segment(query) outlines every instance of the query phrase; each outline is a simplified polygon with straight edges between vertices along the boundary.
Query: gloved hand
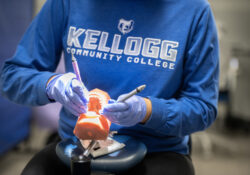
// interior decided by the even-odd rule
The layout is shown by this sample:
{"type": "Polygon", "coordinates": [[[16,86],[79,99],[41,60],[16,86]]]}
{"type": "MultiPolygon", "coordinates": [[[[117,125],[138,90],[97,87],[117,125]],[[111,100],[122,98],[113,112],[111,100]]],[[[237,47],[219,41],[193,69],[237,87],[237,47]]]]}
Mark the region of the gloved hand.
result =
{"type": "MultiPolygon", "coordinates": [[[[131,97],[124,102],[121,102],[109,101],[109,104],[105,105],[101,113],[102,114],[108,118],[112,123],[115,123],[124,126],[131,126],[135,125],[143,120],[146,115],[147,109],[145,101],[142,97],[134,95],[134,96],[131,97]]],[[[124,95],[122,95],[117,99],[119,99],[124,95]]]]}
{"type": "Polygon", "coordinates": [[[76,75],[72,73],[68,73],[64,74],[58,75],[48,82],[46,89],[47,94],[50,99],[60,102],[66,108],[73,114],[77,116],[87,111],[88,95],[88,91],[84,85],[84,84],[79,81],[76,79],[76,75]]]}

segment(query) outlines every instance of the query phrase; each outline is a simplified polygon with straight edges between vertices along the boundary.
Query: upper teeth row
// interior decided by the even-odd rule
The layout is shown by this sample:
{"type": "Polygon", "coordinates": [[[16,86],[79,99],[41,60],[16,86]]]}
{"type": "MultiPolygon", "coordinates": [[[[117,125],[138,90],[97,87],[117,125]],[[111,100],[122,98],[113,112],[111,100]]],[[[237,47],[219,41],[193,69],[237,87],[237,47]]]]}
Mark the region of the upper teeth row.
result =
{"type": "Polygon", "coordinates": [[[91,97],[89,98],[94,97],[98,98],[101,104],[101,106],[104,106],[105,101],[104,100],[105,98],[106,97],[100,94],[95,92],[92,92],[88,95],[91,97]],[[98,97],[102,96],[101,97],[101,98],[98,97]]]}

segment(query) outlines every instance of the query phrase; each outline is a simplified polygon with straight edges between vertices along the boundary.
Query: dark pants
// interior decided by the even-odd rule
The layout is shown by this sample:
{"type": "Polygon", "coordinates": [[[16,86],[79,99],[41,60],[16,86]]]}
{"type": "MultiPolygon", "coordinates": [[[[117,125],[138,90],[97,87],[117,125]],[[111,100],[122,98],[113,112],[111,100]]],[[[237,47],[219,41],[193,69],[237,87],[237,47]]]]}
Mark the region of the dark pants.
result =
{"type": "MultiPolygon", "coordinates": [[[[128,171],[121,174],[134,175],[132,174],[139,175],[194,175],[194,170],[192,162],[189,156],[186,156],[179,154],[171,152],[162,152],[160,153],[152,153],[147,155],[142,162],[135,167],[128,171]]],[[[57,143],[52,143],[47,146],[33,157],[23,170],[22,175],[70,175],[70,168],[63,164],[56,154],[55,149],[57,143]]]]}

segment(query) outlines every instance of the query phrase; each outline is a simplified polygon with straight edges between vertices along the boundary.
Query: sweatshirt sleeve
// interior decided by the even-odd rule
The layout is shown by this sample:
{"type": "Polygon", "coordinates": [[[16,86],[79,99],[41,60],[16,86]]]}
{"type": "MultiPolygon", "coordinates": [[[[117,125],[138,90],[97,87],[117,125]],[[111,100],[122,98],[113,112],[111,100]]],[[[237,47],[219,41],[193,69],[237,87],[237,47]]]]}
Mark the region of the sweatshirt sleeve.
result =
{"type": "Polygon", "coordinates": [[[215,119],[217,114],[218,88],[219,63],[218,42],[216,28],[213,16],[210,8],[207,8],[203,13],[196,26],[191,40],[186,52],[185,61],[183,69],[183,78],[182,87],[175,98],[167,99],[162,99],[151,97],[149,97],[152,103],[152,113],[149,119],[145,124],[145,127],[151,128],[158,132],[172,136],[183,136],[188,135],[194,132],[203,130],[210,126],[215,119]]]}
{"type": "Polygon", "coordinates": [[[54,75],[54,72],[59,62],[62,50],[62,38],[63,30],[66,24],[66,15],[65,0],[47,0],[40,12],[33,21],[27,30],[19,44],[13,57],[6,61],[2,69],[0,82],[1,94],[14,102],[26,105],[43,105],[50,102],[46,93],[46,83],[49,78],[54,75]]]}

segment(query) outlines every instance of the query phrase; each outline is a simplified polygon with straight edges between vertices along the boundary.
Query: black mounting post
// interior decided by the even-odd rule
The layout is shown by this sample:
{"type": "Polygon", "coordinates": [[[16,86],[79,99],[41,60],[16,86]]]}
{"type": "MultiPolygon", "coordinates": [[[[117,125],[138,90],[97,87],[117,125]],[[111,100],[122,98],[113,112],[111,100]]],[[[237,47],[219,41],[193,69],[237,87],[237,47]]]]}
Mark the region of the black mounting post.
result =
{"type": "Polygon", "coordinates": [[[91,159],[88,155],[88,157],[81,155],[77,156],[73,156],[71,159],[71,175],[90,175],[91,173],[91,159]]]}

